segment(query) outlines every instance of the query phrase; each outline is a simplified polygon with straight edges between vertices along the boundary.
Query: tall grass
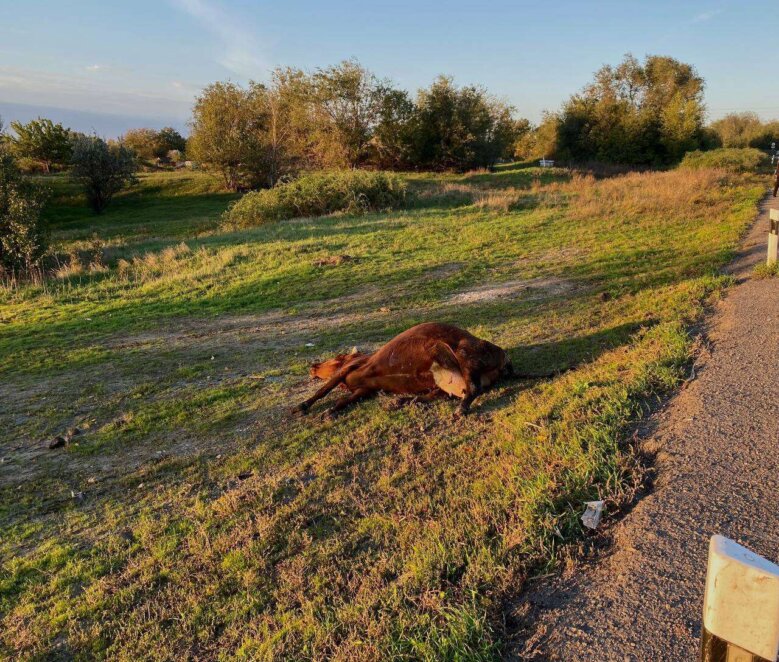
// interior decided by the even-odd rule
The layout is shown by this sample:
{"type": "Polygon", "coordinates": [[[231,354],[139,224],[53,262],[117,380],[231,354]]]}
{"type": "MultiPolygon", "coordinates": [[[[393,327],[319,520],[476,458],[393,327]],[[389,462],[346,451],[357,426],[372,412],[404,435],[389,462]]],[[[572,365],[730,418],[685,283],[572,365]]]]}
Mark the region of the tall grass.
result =
{"type": "Polygon", "coordinates": [[[718,168],[733,172],[757,172],[769,166],[769,159],[763,151],[753,148],[721,148],[708,151],[695,151],[687,153],[680,164],[680,168],[718,168]]]}

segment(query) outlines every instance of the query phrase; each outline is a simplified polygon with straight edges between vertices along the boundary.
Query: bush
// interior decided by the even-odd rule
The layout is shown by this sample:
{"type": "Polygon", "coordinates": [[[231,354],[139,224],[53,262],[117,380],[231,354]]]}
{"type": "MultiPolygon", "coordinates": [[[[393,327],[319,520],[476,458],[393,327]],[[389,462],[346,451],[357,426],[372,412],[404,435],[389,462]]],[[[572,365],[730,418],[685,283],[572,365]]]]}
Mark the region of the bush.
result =
{"type": "Polygon", "coordinates": [[[406,183],[398,176],[390,173],[362,171],[355,170],[310,174],[288,183],[281,184],[272,189],[248,193],[230,207],[225,214],[225,221],[232,227],[246,227],[289,218],[324,215],[339,211],[357,213],[395,208],[404,204],[406,196],[406,183]]]}
{"type": "Polygon", "coordinates": [[[22,175],[12,156],[0,149],[0,272],[6,274],[24,273],[37,266],[46,252],[48,240],[47,229],[40,216],[45,197],[43,191],[22,175]]]}
{"type": "Polygon", "coordinates": [[[110,202],[114,194],[129,185],[136,182],[135,173],[137,167],[133,152],[122,145],[109,145],[103,140],[95,136],[84,136],[74,140],[71,177],[82,184],[88,203],[95,213],[100,214],[110,202]]]}
{"type": "Polygon", "coordinates": [[[687,153],[681,162],[680,167],[696,169],[705,168],[719,168],[734,172],[753,172],[769,164],[768,157],[760,150],[753,148],[721,148],[708,151],[695,151],[687,153]]]}
{"type": "Polygon", "coordinates": [[[759,264],[754,267],[753,274],[754,278],[761,279],[773,278],[779,276],[779,263],[775,262],[770,264],[764,263],[759,264]]]}

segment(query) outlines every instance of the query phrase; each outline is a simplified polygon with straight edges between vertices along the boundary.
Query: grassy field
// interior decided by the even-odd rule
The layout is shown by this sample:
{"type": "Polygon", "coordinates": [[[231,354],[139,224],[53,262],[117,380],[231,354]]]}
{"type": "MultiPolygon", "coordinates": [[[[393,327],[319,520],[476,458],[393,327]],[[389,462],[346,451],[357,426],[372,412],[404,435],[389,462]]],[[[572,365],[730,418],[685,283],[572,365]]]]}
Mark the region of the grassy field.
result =
{"type": "Polygon", "coordinates": [[[492,659],[500,655],[503,605],[529,575],[555,564],[563,544],[581,534],[582,500],[602,497],[613,512],[632,494],[638,474],[627,426],[681,380],[694,345],[688,329],[729,282],[720,274],[765,189],[752,179],[707,169],[638,174],[602,180],[512,165],[491,174],[409,176],[414,206],[401,212],[291,220],[239,232],[219,231],[219,217],[232,198],[202,173],[147,175],[101,217],[91,217],[65,180],[48,179],[56,193],[49,214],[59,263],[57,275],[46,282],[0,289],[0,570],[0,656],[38,659],[245,659],[278,660],[492,659]],[[455,424],[453,401],[397,407],[390,396],[363,403],[333,422],[321,421],[322,402],[307,419],[289,417],[288,408],[312,393],[307,363],[350,348],[373,349],[412,324],[427,320],[453,322],[508,349],[515,367],[526,374],[560,373],[556,378],[507,381],[477,401],[472,416],[455,424]],[[49,450],[42,442],[75,426],[83,432],[63,448],[49,450]],[[334,266],[314,266],[320,258],[345,254],[355,258],[334,266]]]}

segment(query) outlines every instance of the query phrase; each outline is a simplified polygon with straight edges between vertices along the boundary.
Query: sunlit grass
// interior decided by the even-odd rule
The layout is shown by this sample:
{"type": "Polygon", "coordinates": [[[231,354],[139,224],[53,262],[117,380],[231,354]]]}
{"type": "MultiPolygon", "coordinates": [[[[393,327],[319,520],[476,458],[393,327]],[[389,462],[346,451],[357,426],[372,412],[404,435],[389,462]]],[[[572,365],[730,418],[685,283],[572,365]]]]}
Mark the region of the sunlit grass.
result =
{"type": "Polygon", "coordinates": [[[78,212],[78,199],[61,191],[60,204],[49,211],[61,251],[85,259],[41,282],[0,291],[0,421],[7,433],[0,443],[0,649],[6,656],[132,659],[493,659],[500,653],[502,601],[520,588],[527,573],[554,565],[565,542],[580,534],[582,501],[601,496],[612,510],[633,492],[637,462],[625,437],[626,427],[679,382],[693,347],[688,329],[730,281],[717,271],[730,255],[764,191],[750,180],[712,170],[671,171],[605,179],[507,165],[497,172],[456,176],[408,175],[413,198],[404,212],[291,220],[233,233],[217,230],[219,216],[231,198],[212,190],[203,175],[151,175],[98,220],[78,212]],[[306,363],[356,345],[368,350],[424,319],[453,322],[506,347],[520,372],[558,377],[505,383],[477,401],[472,417],[455,425],[451,401],[395,409],[387,396],[362,404],[335,422],[290,418],[287,408],[310,393],[306,363]],[[75,425],[82,430],[65,449],[42,450],[40,442],[75,425]],[[315,266],[322,257],[347,254],[354,258],[335,266],[315,266]]]}

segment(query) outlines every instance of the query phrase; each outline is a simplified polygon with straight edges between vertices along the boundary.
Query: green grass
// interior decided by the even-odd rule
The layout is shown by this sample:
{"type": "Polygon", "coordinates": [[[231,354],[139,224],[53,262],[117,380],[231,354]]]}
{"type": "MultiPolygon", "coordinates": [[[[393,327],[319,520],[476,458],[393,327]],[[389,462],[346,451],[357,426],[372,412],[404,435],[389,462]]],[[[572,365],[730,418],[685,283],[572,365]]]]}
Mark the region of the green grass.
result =
{"type": "Polygon", "coordinates": [[[176,237],[187,238],[213,229],[218,225],[219,215],[236,195],[225,193],[219,177],[196,171],[144,173],[139,175],[139,185],[119,193],[98,221],[88,207],[79,187],[64,174],[35,178],[51,191],[52,201],[45,215],[54,232],[55,247],[64,250],[76,248],[97,235],[104,242],[124,244],[158,238],[168,240],[176,237]]]}
{"type": "Polygon", "coordinates": [[[408,175],[413,201],[406,211],[285,221],[239,232],[221,232],[217,221],[230,201],[204,173],[147,175],[100,217],[90,217],[65,180],[53,179],[58,197],[48,213],[63,265],[47,283],[4,289],[0,298],[0,496],[0,654],[10,657],[144,659],[494,659],[501,651],[502,606],[529,574],[554,566],[565,543],[581,535],[582,501],[601,496],[613,512],[631,493],[637,468],[625,430],[678,383],[693,349],[689,329],[729,281],[718,273],[753,215],[764,189],[748,178],[701,169],[631,175],[601,181],[513,165],[495,172],[454,176],[408,175]],[[473,416],[455,424],[451,400],[396,409],[388,396],[361,404],[333,423],[317,417],[291,418],[287,410],[312,392],[306,364],[354,346],[369,350],[423,319],[455,323],[505,347],[521,372],[565,371],[554,379],[507,381],[476,402],[473,416]],[[85,431],[63,449],[46,450],[39,443],[75,425],[85,431]],[[315,267],[316,259],[345,253],[356,258],[336,266],[315,267]]]}
{"type": "Polygon", "coordinates": [[[770,264],[762,263],[755,266],[753,273],[754,277],[758,279],[766,279],[775,277],[779,275],[779,263],[775,262],[770,264]]]}

